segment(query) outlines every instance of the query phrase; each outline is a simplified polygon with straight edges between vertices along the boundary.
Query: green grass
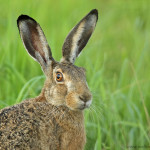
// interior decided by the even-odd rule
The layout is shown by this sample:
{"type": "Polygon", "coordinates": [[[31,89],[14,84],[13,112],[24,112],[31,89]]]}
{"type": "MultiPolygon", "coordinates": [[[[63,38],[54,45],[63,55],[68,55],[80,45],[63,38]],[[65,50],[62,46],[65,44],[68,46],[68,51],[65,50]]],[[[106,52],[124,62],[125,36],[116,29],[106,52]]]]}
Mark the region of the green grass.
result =
{"type": "Polygon", "coordinates": [[[72,1],[66,0],[61,1],[43,0],[44,1],[23,0],[19,1],[15,0],[0,0],[0,108],[2,108],[19,102],[26,98],[34,97],[39,94],[44,82],[44,77],[39,64],[34,61],[28,55],[24,48],[20,38],[16,24],[17,17],[21,14],[26,14],[36,19],[41,25],[46,35],[48,41],[51,47],[54,58],[58,61],[61,57],[61,48],[64,40],[70,29],[87,13],[93,8],[97,8],[99,11],[99,18],[96,29],[84,51],[76,61],[76,65],[85,67],[87,71],[87,80],[93,94],[93,103],[91,108],[85,111],[85,118],[87,137],[87,144],[85,148],[87,150],[114,150],[128,149],[127,146],[150,146],[150,73],[150,0],[132,0],[128,1],[114,0],[81,0],[72,1]]]}

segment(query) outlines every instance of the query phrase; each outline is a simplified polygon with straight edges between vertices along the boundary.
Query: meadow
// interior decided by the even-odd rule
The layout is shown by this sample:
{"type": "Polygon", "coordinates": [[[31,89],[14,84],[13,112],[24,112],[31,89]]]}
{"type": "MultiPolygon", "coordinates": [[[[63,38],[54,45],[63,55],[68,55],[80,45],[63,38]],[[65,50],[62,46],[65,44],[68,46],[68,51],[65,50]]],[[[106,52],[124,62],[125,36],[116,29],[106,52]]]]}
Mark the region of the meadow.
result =
{"type": "Polygon", "coordinates": [[[99,19],[95,30],[87,45],[80,56],[76,61],[76,65],[86,68],[87,72],[87,80],[93,95],[93,102],[90,109],[85,110],[85,123],[87,135],[87,143],[84,150],[111,150],[134,149],[146,149],[150,148],[150,0],[144,0],[90,0],[74,1],[64,0],[60,1],[44,0],[20,0],[0,0],[0,109],[20,102],[25,99],[37,96],[40,92],[45,78],[38,63],[33,60],[26,52],[23,45],[18,32],[16,21],[20,14],[26,14],[37,20],[40,24],[46,36],[53,53],[54,58],[59,61],[61,57],[61,49],[65,38],[74,25],[93,8],[97,8],[99,12],[99,19]]]}

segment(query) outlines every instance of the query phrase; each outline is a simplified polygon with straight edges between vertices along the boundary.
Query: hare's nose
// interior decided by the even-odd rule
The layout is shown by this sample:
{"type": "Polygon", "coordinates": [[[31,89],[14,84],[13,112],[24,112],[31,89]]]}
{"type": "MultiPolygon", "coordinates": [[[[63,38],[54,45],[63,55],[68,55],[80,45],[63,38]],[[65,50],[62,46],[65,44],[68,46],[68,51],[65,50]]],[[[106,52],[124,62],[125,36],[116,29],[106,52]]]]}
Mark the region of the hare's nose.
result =
{"type": "Polygon", "coordinates": [[[86,103],[87,102],[91,100],[92,98],[92,96],[89,92],[87,95],[87,93],[83,95],[81,95],[79,96],[80,100],[86,103]]]}
{"type": "Polygon", "coordinates": [[[84,103],[82,103],[82,108],[80,109],[84,109],[87,108],[91,105],[92,101],[92,96],[85,97],[81,96],[83,97],[79,96],[80,100],[84,103]]]}

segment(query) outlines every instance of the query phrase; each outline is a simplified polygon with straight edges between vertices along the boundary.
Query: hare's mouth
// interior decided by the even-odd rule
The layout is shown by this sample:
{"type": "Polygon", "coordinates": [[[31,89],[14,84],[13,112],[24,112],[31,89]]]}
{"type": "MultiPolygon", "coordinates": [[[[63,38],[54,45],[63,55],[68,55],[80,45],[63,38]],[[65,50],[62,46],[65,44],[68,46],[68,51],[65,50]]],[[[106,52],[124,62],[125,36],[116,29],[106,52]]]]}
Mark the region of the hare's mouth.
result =
{"type": "Polygon", "coordinates": [[[79,107],[78,109],[81,110],[85,110],[83,109],[89,108],[92,102],[92,100],[89,100],[85,102],[84,101],[80,101],[82,102],[79,107]]]}

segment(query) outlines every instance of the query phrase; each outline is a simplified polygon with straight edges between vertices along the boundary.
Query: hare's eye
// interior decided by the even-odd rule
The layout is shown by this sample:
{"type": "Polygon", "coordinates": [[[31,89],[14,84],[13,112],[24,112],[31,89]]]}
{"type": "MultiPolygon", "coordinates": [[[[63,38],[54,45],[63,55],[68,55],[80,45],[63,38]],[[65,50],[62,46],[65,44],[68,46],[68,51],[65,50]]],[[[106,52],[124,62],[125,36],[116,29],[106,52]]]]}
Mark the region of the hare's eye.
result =
{"type": "Polygon", "coordinates": [[[63,74],[59,72],[57,72],[56,75],[56,79],[59,83],[60,82],[63,80],[63,74]]]}

